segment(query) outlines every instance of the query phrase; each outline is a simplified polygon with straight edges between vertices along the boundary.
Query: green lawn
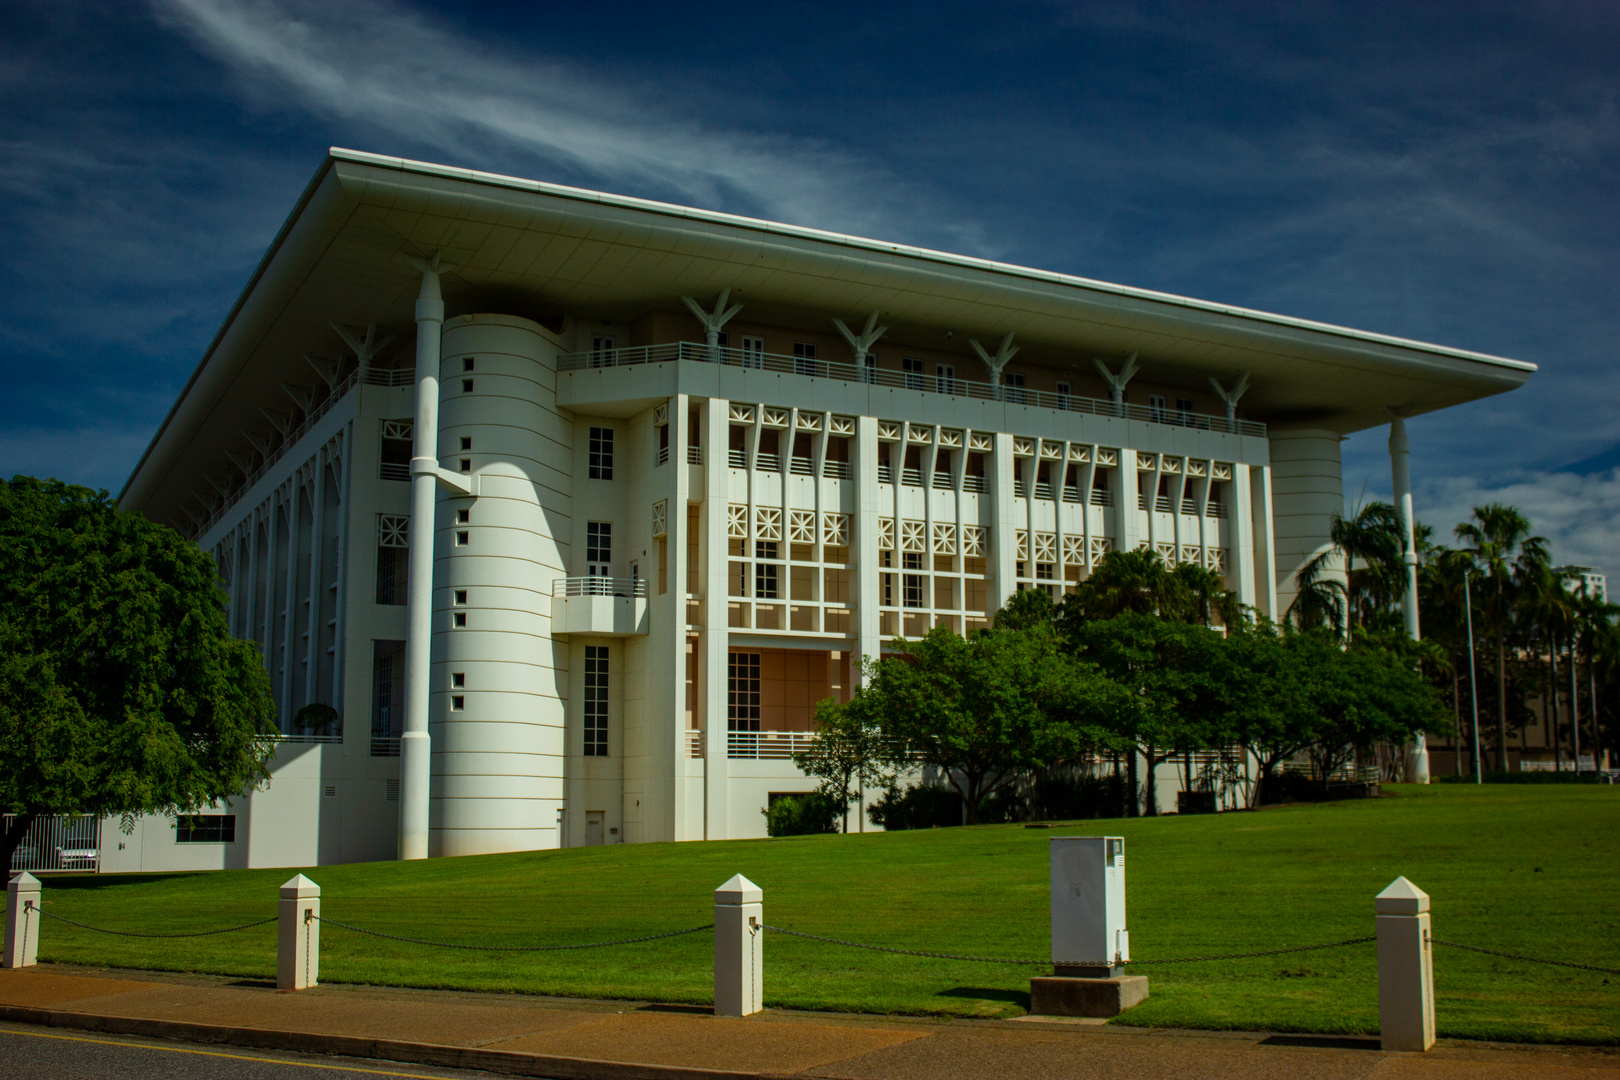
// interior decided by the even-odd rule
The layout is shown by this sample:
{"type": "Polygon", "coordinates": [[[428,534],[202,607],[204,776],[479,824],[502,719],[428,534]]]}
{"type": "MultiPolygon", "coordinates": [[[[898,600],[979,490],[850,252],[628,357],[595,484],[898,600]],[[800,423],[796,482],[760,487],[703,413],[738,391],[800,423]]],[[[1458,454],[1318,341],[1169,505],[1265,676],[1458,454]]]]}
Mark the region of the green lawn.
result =
{"type": "MultiPolygon", "coordinates": [[[[1431,893],[1436,937],[1503,950],[1620,968],[1620,788],[1447,786],[1396,789],[1381,800],[1211,816],[1083,823],[1057,831],[1002,826],[782,840],[627,846],[313,869],[328,917],[387,932],[466,943],[536,944],[604,940],[708,923],[714,888],[739,871],[763,886],[767,924],[900,947],[994,956],[1043,957],[1048,950],[1048,837],[1065,834],[1118,833],[1127,837],[1129,926],[1136,960],[1246,951],[1372,935],[1374,895],[1400,873],[1431,893]]],[[[704,1003],[711,998],[711,938],[706,934],[599,950],[534,955],[436,949],[390,942],[328,927],[323,934],[322,976],[329,981],[704,1003]]],[[[1271,958],[1150,968],[1152,997],[1124,1018],[1140,1025],[1373,1034],[1377,1027],[1374,947],[1369,945],[1271,958]]],[[[893,956],[771,934],[766,941],[766,1002],[772,1006],[911,1014],[1018,1015],[1027,1004],[1029,968],[893,956]]],[[[1435,962],[1440,1035],[1503,1040],[1613,1042],[1620,1038],[1620,977],[1513,962],[1440,946],[1435,962]]],[[[167,932],[229,925],[273,914],[277,887],[291,870],[87,877],[46,881],[48,910],[92,925],[167,932]]],[[[42,932],[42,960],[265,977],[274,974],[274,926],[218,937],[156,941],[109,937],[48,920],[42,932]]]]}

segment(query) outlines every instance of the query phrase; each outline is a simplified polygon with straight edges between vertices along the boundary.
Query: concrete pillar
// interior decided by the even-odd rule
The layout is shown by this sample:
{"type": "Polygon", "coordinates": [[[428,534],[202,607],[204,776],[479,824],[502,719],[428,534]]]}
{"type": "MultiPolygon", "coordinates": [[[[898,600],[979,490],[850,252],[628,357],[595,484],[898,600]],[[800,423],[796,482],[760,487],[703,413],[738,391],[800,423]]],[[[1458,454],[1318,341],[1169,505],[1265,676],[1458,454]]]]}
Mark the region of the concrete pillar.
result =
{"type": "MultiPolygon", "coordinates": [[[[1410,475],[1410,443],[1402,416],[1392,415],[1388,445],[1391,460],[1393,493],[1403,535],[1406,586],[1402,604],[1406,633],[1413,640],[1420,640],[1420,632],[1417,577],[1417,555],[1415,549],[1414,512],[1410,475]]],[[[1408,748],[1406,768],[1408,781],[1421,784],[1429,782],[1429,761],[1424,733],[1418,733],[1408,748]]]]}
{"type": "Polygon", "coordinates": [[[715,891],[714,932],[714,1013],[718,1016],[746,1016],[762,1010],[763,962],[763,934],[762,889],[738,873],[715,891]]]}
{"type": "Polygon", "coordinates": [[[30,873],[25,871],[12,878],[8,884],[7,911],[3,957],[0,957],[0,968],[11,969],[36,965],[39,923],[41,919],[41,882],[30,873]]]}
{"type": "Polygon", "coordinates": [[[700,724],[705,732],[703,840],[729,838],[728,757],[729,622],[728,527],[730,474],[729,457],[730,403],[727,399],[709,398],[702,407],[705,484],[704,502],[700,514],[700,560],[703,565],[698,579],[702,597],[702,628],[698,644],[700,724]]]}
{"type": "Polygon", "coordinates": [[[1375,898],[1381,1047],[1385,1050],[1425,1052],[1435,1041],[1432,945],[1428,895],[1402,876],[1397,879],[1375,898]]]}
{"type": "Polygon", "coordinates": [[[441,337],[444,315],[437,255],[431,263],[421,263],[422,282],[416,307],[416,383],[408,559],[405,728],[400,743],[400,819],[398,855],[401,860],[428,857],[431,765],[429,721],[435,520],[438,458],[437,447],[441,337]]]}
{"type": "MultiPolygon", "coordinates": [[[[1327,430],[1307,429],[1272,433],[1270,447],[1277,619],[1281,621],[1297,594],[1294,578],[1301,567],[1330,546],[1329,533],[1332,517],[1343,512],[1343,504],[1339,433],[1327,430]]],[[[1343,579],[1342,565],[1329,572],[1343,579]]]]}
{"type": "Polygon", "coordinates": [[[319,939],[320,887],[300,873],[281,886],[278,913],[277,988],[282,991],[307,989],[318,985],[319,967],[319,939]]]}

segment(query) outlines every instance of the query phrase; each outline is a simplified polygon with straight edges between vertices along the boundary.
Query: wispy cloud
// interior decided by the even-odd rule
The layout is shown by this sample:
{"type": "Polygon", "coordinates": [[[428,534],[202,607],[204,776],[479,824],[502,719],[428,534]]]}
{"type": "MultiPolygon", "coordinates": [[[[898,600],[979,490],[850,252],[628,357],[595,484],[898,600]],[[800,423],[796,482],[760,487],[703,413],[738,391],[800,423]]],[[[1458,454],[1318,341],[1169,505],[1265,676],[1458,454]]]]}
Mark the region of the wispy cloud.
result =
{"type": "Polygon", "coordinates": [[[1451,532],[1456,523],[1467,520],[1473,507],[1500,501],[1520,508],[1531,521],[1537,533],[1549,539],[1553,558],[1559,562],[1620,569],[1620,469],[1583,477],[1570,473],[1525,472],[1491,485],[1470,477],[1448,477],[1422,485],[1416,495],[1421,506],[1417,516],[1435,527],[1437,543],[1456,544],[1451,532]]]}
{"type": "Polygon", "coordinates": [[[698,122],[682,112],[694,105],[660,87],[608,82],[585,67],[535,55],[506,53],[497,42],[475,40],[383,0],[350,0],[340,5],[297,0],[155,0],[159,15],[250,81],[268,82],[280,94],[293,90],[307,109],[469,162],[485,162],[491,149],[508,161],[559,167],[623,189],[848,232],[883,234],[950,231],[958,241],[976,242],[971,223],[944,229],[922,205],[938,197],[827,141],[729,130],[698,122]]]}

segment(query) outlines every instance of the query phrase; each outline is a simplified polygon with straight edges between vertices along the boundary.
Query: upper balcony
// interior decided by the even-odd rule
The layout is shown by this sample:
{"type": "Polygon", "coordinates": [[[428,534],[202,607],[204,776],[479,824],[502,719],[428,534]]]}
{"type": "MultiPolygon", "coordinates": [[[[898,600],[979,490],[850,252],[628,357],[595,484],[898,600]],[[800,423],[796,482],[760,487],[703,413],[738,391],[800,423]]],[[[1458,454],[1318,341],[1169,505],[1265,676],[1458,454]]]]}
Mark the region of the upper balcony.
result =
{"type": "Polygon", "coordinates": [[[646,580],[641,578],[615,578],[600,576],[558,578],[553,582],[552,629],[553,634],[575,634],[589,636],[626,636],[647,634],[649,630],[646,580]]]}
{"type": "Polygon", "coordinates": [[[1023,405],[1209,431],[1265,438],[1265,424],[1161,407],[1139,405],[950,377],[888,370],[870,366],[859,368],[854,364],[686,342],[561,354],[558,358],[558,371],[631,366],[685,360],[932,393],[977,400],[1023,405]]]}

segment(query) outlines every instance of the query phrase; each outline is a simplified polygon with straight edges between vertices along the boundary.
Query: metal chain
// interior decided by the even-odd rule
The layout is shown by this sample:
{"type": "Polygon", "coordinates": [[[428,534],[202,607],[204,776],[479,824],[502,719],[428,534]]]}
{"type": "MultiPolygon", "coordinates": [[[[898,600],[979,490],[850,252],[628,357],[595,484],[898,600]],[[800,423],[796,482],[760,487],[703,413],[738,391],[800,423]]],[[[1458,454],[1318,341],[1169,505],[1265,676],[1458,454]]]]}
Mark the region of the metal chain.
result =
{"type": "Polygon", "coordinates": [[[644,942],[680,936],[713,929],[713,923],[697,927],[641,937],[593,943],[537,946],[494,946],[439,942],[396,935],[360,928],[321,916],[315,916],[315,920],[340,928],[365,935],[414,944],[486,952],[531,952],[587,949],[644,942]]]}
{"type": "Polygon", "coordinates": [[[1169,965],[1187,963],[1254,958],[1334,948],[1360,944],[1375,941],[1376,937],[1371,936],[1324,944],[1302,946],[1238,954],[1224,954],[1177,958],[1127,961],[1126,966],[1153,965],[1169,965]]]}
{"type": "Polygon", "coordinates": [[[116,930],[94,926],[69,919],[42,909],[35,909],[31,902],[26,906],[32,910],[37,910],[43,915],[80,928],[111,935],[141,938],[170,939],[209,936],[235,932],[260,926],[277,921],[275,916],[247,924],[219,929],[195,932],[175,933],[145,933],[116,930]]]}
{"type": "Polygon", "coordinates": [[[1550,960],[1511,953],[1431,938],[1431,943],[1516,960],[1553,966],[1560,966],[1609,974],[1620,975],[1620,969],[1613,969],[1571,962],[1550,960]]]}
{"type": "Polygon", "coordinates": [[[768,925],[764,925],[766,930],[798,937],[830,943],[842,946],[905,955],[974,962],[1045,966],[1050,964],[1050,960],[1011,959],[949,954],[926,951],[902,949],[855,942],[795,931],[768,925]]]}

